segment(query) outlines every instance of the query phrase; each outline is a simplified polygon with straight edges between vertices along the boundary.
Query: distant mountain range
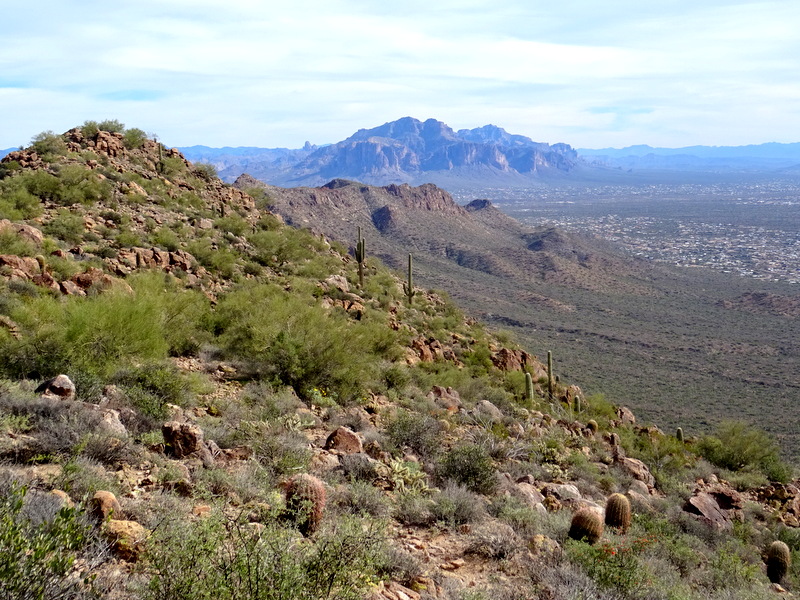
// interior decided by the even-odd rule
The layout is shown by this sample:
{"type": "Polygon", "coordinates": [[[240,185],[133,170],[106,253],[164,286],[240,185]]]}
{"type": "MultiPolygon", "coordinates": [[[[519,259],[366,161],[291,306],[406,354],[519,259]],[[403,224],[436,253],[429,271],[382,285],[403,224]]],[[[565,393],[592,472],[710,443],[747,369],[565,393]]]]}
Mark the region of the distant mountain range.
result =
{"type": "Polygon", "coordinates": [[[331,145],[316,147],[308,144],[300,150],[277,149],[216,149],[196,147],[179,149],[191,160],[204,160],[215,165],[224,180],[231,181],[244,172],[270,184],[291,187],[320,185],[336,178],[346,178],[370,184],[383,185],[394,183],[432,183],[507,181],[522,183],[541,176],[564,176],[579,164],[577,153],[567,144],[549,144],[536,142],[525,136],[511,134],[493,125],[456,131],[440,121],[429,119],[423,122],[409,116],[371,129],[362,129],[343,141],[331,145]]]}
{"type": "Polygon", "coordinates": [[[777,171],[789,168],[797,169],[800,164],[800,143],[781,144],[777,143],[764,143],[766,144],[730,147],[722,146],[694,146],[679,148],[656,148],[646,145],[637,145],[619,149],[612,148],[596,149],[578,149],[578,153],[583,162],[591,166],[625,169],[717,171],[777,171]]]}

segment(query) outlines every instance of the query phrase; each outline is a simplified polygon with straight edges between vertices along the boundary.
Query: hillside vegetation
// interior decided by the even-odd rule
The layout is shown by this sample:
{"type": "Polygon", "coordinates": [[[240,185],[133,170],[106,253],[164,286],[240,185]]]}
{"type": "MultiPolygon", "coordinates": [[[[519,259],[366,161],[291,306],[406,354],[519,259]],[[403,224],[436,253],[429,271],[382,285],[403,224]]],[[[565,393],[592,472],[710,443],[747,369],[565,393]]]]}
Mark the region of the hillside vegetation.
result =
{"type": "Polygon", "coordinates": [[[723,424],[715,434],[698,438],[637,424],[632,411],[561,380],[549,364],[463,314],[443,293],[417,287],[372,258],[369,238],[351,250],[310,231],[289,227],[267,210],[268,196],[223,185],[207,165],[191,165],[181,156],[114,120],[36,136],[30,148],[10,153],[0,164],[0,589],[3,598],[236,599],[621,599],[767,598],[797,587],[800,543],[800,492],[770,437],[737,421],[723,424]]]}

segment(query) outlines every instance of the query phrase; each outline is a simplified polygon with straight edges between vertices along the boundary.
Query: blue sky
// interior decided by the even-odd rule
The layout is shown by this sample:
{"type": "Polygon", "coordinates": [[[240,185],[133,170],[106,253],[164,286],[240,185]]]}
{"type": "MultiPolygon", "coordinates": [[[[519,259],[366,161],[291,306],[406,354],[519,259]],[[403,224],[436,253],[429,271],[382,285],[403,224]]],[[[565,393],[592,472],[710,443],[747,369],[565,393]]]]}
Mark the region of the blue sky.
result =
{"type": "Polygon", "coordinates": [[[307,140],[318,144],[338,141],[357,131],[405,116],[440,119],[455,129],[494,124],[542,142],[566,142],[576,147],[726,145],[800,141],[800,2],[793,0],[740,2],[715,0],[604,0],[438,1],[300,0],[285,2],[250,0],[83,0],[79,3],[45,0],[4,7],[0,29],[0,148],[27,145],[33,135],[48,129],[60,133],[89,119],[114,118],[156,134],[168,145],[299,147],[307,140]]]}

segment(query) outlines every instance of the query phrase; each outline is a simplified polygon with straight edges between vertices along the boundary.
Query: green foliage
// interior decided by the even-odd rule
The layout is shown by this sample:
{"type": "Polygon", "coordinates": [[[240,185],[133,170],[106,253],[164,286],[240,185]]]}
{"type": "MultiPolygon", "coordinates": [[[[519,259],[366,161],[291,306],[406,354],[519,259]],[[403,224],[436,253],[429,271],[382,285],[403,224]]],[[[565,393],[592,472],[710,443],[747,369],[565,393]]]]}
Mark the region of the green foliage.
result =
{"type": "Polygon", "coordinates": [[[437,474],[443,481],[451,481],[464,486],[475,493],[488,494],[494,490],[497,484],[496,472],[491,457],[484,447],[472,444],[466,444],[453,448],[444,454],[437,468],[437,474]]]}
{"type": "Polygon", "coordinates": [[[99,127],[97,122],[93,120],[86,120],[81,128],[83,134],[86,138],[93,139],[97,134],[99,130],[99,127]]]}
{"type": "Polygon", "coordinates": [[[187,251],[195,257],[202,266],[223,277],[228,278],[233,276],[237,259],[236,254],[226,248],[217,246],[215,249],[213,241],[208,237],[201,237],[190,242],[187,246],[187,251]]]}
{"type": "Polygon", "coordinates": [[[30,240],[19,235],[10,228],[0,230],[0,254],[6,255],[33,256],[37,253],[37,248],[30,240]]]}
{"type": "Polygon", "coordinates": [[[112,381],[119,385],[133,406],[146,415],[158,419],[163,419],[167,416],[166,404],[173,404],[181,406],[187,405],[191,397],[191,386],[185,375],[170,363],[153,363],[121,370],[114,374],[112,381]]]}
{"type": "Polygon", "coordinates": [[[66,209],[60,209],[48,223],[44,225],[42,229],[47,234],[63,241],[71,245],[77,245],[83,240],[84,230],[84,222],[83,217],[79,214],[73,213],[66,209]]]}
{"type": "Polygon", "coordinates": [[[112,133],[123,133],[125,130],[125,125],[116,119],[107,119],[102,121],[97,124],[97,128],[100,130],[105,131],[112,133]]]}
{"type": "Polygon", "coordinates": [[[89,598],[91,578],[79,576],[74,569],[83,549],[89,544],[91,537],[91,528],[82,518],[77,509],[64,507],[59,510],[50,518],[35,522],[25,514],[26,494],[29,500],[34,500],[26,487],[12,486],[8,493],[0,495],[0,596],[9,600],[43,600],[53,598],[89,598]]]}
{"type": "Polygon", "coordinates": [[[62,136],[48,130],[35,135],[31,140],[31,148],[45,160],[49,161],[59,156],[65,155],[67,151],[66,144],[62,136]]]}
{"type": "Polygon", "coordinates": [[[142,147],[147,139],[147,135],[143,130],[136,128],[131,128],[126,130],[125,131],[123,137],[124,146],[128,149],[137,149],[142,147]]]}
{"type": "Polygon", "coordinates": [[[215,227],[220,230],[238,236],[242,236],[251,230],[250,224],[243,218],[236,214],[235,214],[215,219],[215,227]]]}
{"type": "Polygon", "coordinates": [[[348,402],[360,394],[375,363],[370,351],[367,331],[361,322],[351,323],[345,315],[335,312],[329,312],[309,298],[290,293],[275,285],[248,284],[224,296],[217,308],[219,340],[229,355],[248,363],[255,373],[265,378],[293,387],[301,397],[308,398],[314,388],[334,392],[341,402],[348,402]]]}
{"type": "Polygon", "coordinates": [[[768,434],[742,421],[725,421],[718,426],[714,435],[703,436],[697,446],[697,451],[714,465],[733,471],[756,470],[761,472],[772,481],[785,483],[790,480],[792,474],[790,466],[781,460],[778,446],[768,434]]]}
{"type": "Polygon", "coordinates": [[[29,190],[27,184],[27,176],[19,175],[0,180],[0,218],[5,218],[11,220],[29,219],[40,215],[42,211],[40,198],[38,197],[29,190]]]}
{"type": "Polygon", "coordinates": [[[650,578],[642,560],[643,551],[654,542],[651,538],[644,537],[634,539],[624,538],[607,541],[597,545],[590,545],[570,539],[565,545],[566,553],[570,560],[581,566],[590,577],[602,587],[636,597],[637,592],[644,591],[650,578]]]}
{"type": "Polygon", "coordinates": [[[377,559],[384,537],[375,525],[343,517],[321,532],[313,542],[300,543],[296,532],[270,521],[262,530],[250,527],[245,523],[229,519],[218,513],[196,522],[172,522],[156,532],[147,557],[149,584],[142,596],[147,600],[196,600],[218,598],[258,600],[358,600],[375,576],[378,566],[377,559]]]}
{"type": "Polygon", "coordinates": [[[194,164],[194,168],[193,172],[195,175],[208,182],[212,181],[218,178],[218,175],[216,167],[210,163],[199,162],[194,164]]]}

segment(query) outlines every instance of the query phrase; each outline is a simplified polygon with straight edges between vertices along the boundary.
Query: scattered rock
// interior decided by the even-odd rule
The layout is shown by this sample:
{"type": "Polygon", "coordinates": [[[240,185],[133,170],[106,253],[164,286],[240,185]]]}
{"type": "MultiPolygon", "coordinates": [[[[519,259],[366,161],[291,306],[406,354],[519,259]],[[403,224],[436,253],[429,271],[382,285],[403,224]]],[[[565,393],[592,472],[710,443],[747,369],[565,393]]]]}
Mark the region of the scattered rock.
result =
{"type": "Polygon", "coordinates": [[[150,532],[140,524],[134,521],[118,520],[113,519],[103,524],[103,530],[107,538],[111,544],[112,550],[122,559],[129,562],[136,562],[141,555],[144,549],[145,542],[150,532]]]}
{"type": "Polygon", "coordinates": [[[36,388],[35,393],[38,393],[45,397],[62,399],[63,400],[74,400],[76,395],[76,389],[74,384],[67,375],[61,374],[42,383],[36,388]]]}
{"type": "Polygon", "coordinates": [[[122,509],[116,497],[112,492],[104,491],[97,491],[91,499],[89,505],[89,511],[92,516],[99,521],[102,521],[112,517],[118,518],[123,516],[122,509]]]}
{"type": "Polygon", "coordinates": [[[494,421],[501,421],[504,415],[494,404],[487,400],[482,400],[475,404],[474,412],[478,415],[489,418],[494,421]]]}
{"type": "Polygon", "coordinates": [[[427,397],[440,407],[444,409],[449,413],[456,413],[463,406],[458,392],[451,387],[433,386],[432,390],[428,393],[427,397]]]}

